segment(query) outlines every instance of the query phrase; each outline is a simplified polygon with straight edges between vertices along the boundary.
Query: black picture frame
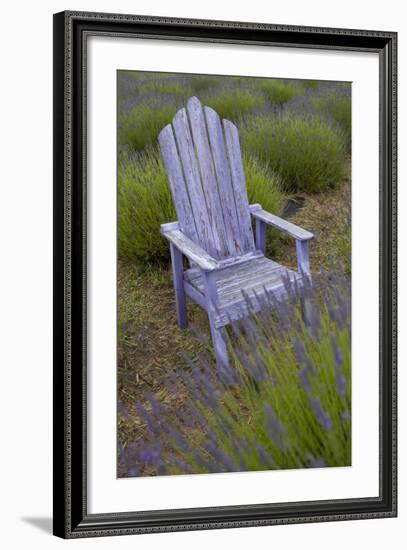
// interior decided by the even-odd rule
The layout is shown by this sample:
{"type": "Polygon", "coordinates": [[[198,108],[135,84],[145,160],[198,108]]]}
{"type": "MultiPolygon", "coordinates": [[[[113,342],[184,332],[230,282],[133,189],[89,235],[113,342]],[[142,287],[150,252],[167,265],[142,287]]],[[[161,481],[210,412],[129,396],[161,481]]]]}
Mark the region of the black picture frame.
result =
{"type": "Polygon", "coordinates": [[[64,538],[253,526],[295,523],[393,517],[397,515],[396,322],[397,285],[396,214],[397,65],[397,34],[393,32],[275,25],[221,21],[199,20],[65,11],[54,15],[54,393],[54,534],[64,538]],[[87,468],[86,457],[87,435],[86,307],[87,287],[86,264],[86,103],[86,43],[88,37],[102,33],[109,36],[140,36],[191,41],[219,42],[369,52],[378,52],[380,67],[380,148],[380,294],[379,298],[380,320],[380,450],[380,493],[378,498],[366,497],[337,500],[135,512],[98,514],[88,514],[87,509],[87,468]]]}

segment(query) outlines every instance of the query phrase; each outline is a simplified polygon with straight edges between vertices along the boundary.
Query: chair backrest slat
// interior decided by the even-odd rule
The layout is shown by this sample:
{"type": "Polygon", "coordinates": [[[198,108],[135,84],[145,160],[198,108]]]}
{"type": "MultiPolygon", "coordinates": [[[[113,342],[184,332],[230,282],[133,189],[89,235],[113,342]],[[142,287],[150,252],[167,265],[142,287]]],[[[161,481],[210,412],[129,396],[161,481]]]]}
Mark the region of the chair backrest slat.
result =
{"type": "Polygon", "coordinates": [[[210,254],[217,259],[222,259],[244,255],[255,249],[247,194],[237,128],[230,121],[224,120],[222,124],[216,112],[208,107],[203,108],[198,99],[194,97],[187,102],[187,107],[178,111],[172,122],[163,129],[159,137],[159,142],[181,228],[191,239],[198,243],[210,254]]]}
{"type": "Polygon", "coordinates": [[[230,234],[225,225],[222,208],[220,193],[216,176],[212,153],[209,143],[207,127],[202,106],[198,99],[194,97],[188,101],[187,108],[194,145],[200,170],[202,187],[204,191],[206,203],[206,207],[213,232],[216,239],[216,245],[220,247],[217,251],[219,258],[224,258],[229,256],[232,251],[233,243],[230,234]]]}
{"type": "MultiPolygon", "coordinates": [[[[194,218],[199,240],[205,250],[218,260],[218,255],[216,251],[220,248],[216,244],[205,204],[205,198],[201,182],[199,169],[193,144],[186,111],[185,109],[181,109],[175,116],[172,122],[175,137],[179,155],[181,161],[188,194],[190,202],[190,209],[194,218]]],[[[177,207],[177,195],[173,196],[176,209],[177,207]]],[[[177,209],[178,217],[179,213],[177,209]]]]}
{"type": "Polygon", "coordinates": [[[179,219],[180,228],[182,232],[186,234],[189,238],[195,242],[199,242],[199,239],[194,217],[191,209],[191,205],[183,172],[177,150],[172,127],[169,123],[163,130],[160,135],[160,144],[164,165],[168,178],[171,192],[179,219]]]}
{"type": "Polygon", "coordinates": [[[229,251],[238,256],[243,253],[242,238],[238,220],[236,214],[236,207],[233,187],[225,145],[225,141],[221,122],[217,113],[209,107],[204,107],[210,145],[216,176],[216,181],[219,193],[220,206],[222,210],[224,223],[228,231],[228,247],[229,251]]]}
{"type": "Polygon", "coordinates": [[[250,213],[248,205],[249,205],[242,159],[238,131],[236,126],[226,119],[223,119],[223,125],[231,175],[233,185],[237,219],[238,219],[241,231],[243,242],[243,250],[247,252],[255,248],[250,213]]]}

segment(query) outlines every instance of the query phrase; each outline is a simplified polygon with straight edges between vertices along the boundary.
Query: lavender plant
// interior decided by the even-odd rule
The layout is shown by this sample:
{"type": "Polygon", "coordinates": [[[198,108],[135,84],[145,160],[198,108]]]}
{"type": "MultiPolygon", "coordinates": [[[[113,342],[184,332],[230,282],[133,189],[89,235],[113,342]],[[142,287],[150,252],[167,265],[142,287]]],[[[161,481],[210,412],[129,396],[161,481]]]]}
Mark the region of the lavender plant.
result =
{"type": "Polygon", "coordinates": [[[233,321],[229,338],[230,366],[217,369],[210,353],[201,355],[198,360],[187,359],[187,368],[180,372],[169,372],[167,386],[172,392],[187,391],[188,398],[184,407],[179,409],[175,417],[168,414],[164,406],[151,394],[146,394],[146,406],[137,405],[138,415],[146,425],[146,436],[140,440],[121,443],[120,460],[128,476],[143,475],[148,471],[159,475],[341,466],[351,465],[351,371],[350,348],[350,283],[340,269],[328,274],[324,272],[310,284],[307,280],[303,286],[294,288],[286,282],[287,302],[267,293],[263,296],[247,296],[247,305],[252,313],[240,321],[233,321]]]}
{"type": "Polygon", "coordinates": [[[297,96],[302,95],[304,91],[304,89],[300,82],[275,79],[259,79],[256,83],[259,88],[263,91],[269,103],[274,104],[281,105],[297,96]]]}
{"type": "Polygon", "coordinates": [[[293,191],[318,192],[337,185],[344,176],[345,142],[344,136],[337,126],[319,116],[299,115],[284,111],[280,116],[272,114],[254,117],[246,120],[245,124],[239,129],[242,141],[242,145],[248,152],[257,156],[269,164],[272,170],[280,174],[288,188],[293,191]]]}
{"type": "Polygon", "coordinates": [[[347,150],[350,151],[351,141],[351,89],[348,83],[325,83],[315,94],[311,96],[310,100],[315,110],[330,117],[342,128],[346,142],[347,150]]]}
{"type": "Polygon", "coordinates": [[[183,105],[183,100],[176,96],[165,94],[150,93],[145,96],[141,97],[130,98],[120,105],[118,134],[119,138],[119,144],[130,146],[133,150],[140,151],[147,146],[155,145],[159,133],[164,126],[170,122],[177,111],[183,105]]]}
{"type": "Polygon", "coordinates": [[[212,108],[218,113],[221,118],[225,118],[234,121],[238,120],[246,114],[255,108],[265,104],[265,98],[263,94],[256,86],[241,85],[237,79],[232,79],[226,84],[209,89],[202,93],[200,97],[202,103],[212,108]]]}
{"type": "Polygon", "coordinates": [[[344,138],[347,152],[350,152],[351,138],[351,88],[349,83],[339,82],[324,82],[315,87],[308,87],[305,93],[287,101],[283,106],[283,112],[298,116],[318,116],[327,119],[333,127],[336,125],[342,133],[344,138]]]}

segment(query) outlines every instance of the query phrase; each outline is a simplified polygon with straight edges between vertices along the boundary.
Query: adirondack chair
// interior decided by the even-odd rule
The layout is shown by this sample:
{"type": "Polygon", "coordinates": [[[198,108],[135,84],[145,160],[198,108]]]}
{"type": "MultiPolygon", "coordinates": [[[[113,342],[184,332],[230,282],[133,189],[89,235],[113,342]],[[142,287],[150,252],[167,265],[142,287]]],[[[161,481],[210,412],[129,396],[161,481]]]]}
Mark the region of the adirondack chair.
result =
{"type": "Polygon", "coordinates": [[[256,309],[257,297],[263,295],[266,289],[282,297],[286,291],[283,278],[288,275],[290,282],[300,284],[304,277],[310,275],[308,244],[313,234],[262,209],[261,204],[253,204],[249,206],[237,127],[225,118],[221,121],[217,113],[211,108],[202,106],[197,97],[190,97],[186,107],[177,112],[171,123],[163,128],[158,139],[177,215],[178,221],[161,225],[161,233],[170,243],[173,281],[178,325],[182,328],[187,328],[186,295],[207,311],[218,366],[228,364],[228,356],[224,328],[230,321],[247,315],[247,298],[251,297],[251,306],[256,309]],[[289,270],[265,256],[267,224],[288,234],[296,240],[298,271],[289,270]],[[183,256],[188,258],[190,267],[184,271],[183,256]],[[256,223],[255,240],[252,228],[252,216],[256,223]]]}

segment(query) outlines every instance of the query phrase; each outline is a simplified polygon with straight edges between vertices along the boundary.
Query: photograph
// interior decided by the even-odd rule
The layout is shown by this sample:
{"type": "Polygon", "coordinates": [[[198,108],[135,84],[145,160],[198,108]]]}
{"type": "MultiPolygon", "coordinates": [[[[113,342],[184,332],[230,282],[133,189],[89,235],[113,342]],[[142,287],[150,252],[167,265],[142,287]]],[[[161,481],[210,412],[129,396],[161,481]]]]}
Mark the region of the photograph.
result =
{"type": "Polygon", "coordinates": [[[352,466],[351,247],[351,186],[352,82],[126,70],[117,71],[117,478],[164,476],[352,466]]]}

